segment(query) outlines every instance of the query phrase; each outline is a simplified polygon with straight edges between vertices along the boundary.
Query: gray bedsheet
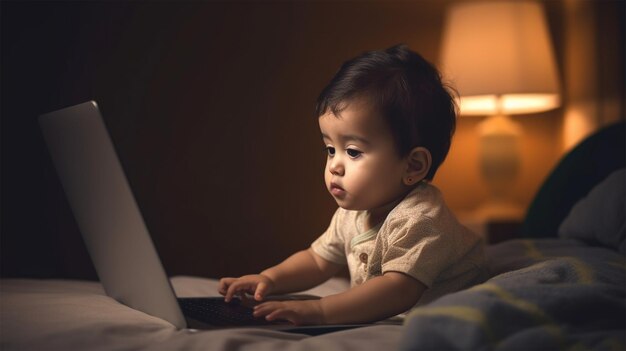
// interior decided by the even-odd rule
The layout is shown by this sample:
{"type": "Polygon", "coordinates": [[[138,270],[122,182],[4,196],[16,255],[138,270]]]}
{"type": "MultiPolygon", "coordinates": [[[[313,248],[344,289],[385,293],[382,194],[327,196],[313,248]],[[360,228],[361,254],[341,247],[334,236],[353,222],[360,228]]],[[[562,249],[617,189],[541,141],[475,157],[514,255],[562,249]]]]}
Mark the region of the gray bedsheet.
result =
{"type": "MultiPolygon", "coordinates": [[[[625,350],[626,322],[626,263],[623,255],[609,249],[589,246],[577,240],[555,239],[551,240],[516,240],[489,247],[487,253],[494,277],[483,284],[441,298],[410,313],[404,326],[376,326],[312,337],[251,328],[191,333],[177,330],[167,322],[131,309],[106,296],[97,282],[21,279],[0,281],[0,350],[368,350],[535,350],[625,350]]],[[[217,280],[189,277],[176,277],[171,280],[179,296],[197,296],[216,295],[217,280]]],[[[333,280],[309,292],[323,296],[347,289],[348,282],[341,280],[333,280]]]]}
{"type": "MultiPolygon", "coordinates": [[[[312,337],[306,335],[251,328],[231,329],[191,332],[177,329],[166,321],[129,308],[106,296],[100,284],[95,282],[60,280],[9,279],[0,281],[0,350],[40,351],[53,350],[65,351],[74,350],[157,350],[161,351],[180,350],[226,351],[233,350],[268,351],[279,350],[359,350],[396,350],[404,328],[400,325],[380,325],[338,332],[312,337]]],[[[217,296],[217,280],[179,276],[171,279],[178,296],[217,296]]],[[[349,282],[342,279],[334,279],[306,293],[322,296],[342,291],[349,287],[349,282]]]]}

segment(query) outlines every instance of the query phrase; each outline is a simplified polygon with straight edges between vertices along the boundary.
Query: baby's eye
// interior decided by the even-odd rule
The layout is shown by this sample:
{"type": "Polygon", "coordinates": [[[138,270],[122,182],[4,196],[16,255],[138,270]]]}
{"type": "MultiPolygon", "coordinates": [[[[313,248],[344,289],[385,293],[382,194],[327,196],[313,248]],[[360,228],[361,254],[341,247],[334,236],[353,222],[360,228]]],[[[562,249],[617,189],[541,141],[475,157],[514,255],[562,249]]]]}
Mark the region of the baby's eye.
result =
{"type": "Polygon", "coordinates": [[[335,155],[335,148],[333,147],[328,146],[326,147],[325,148],[329,156],[331,156],[331,157],[335,155]]]}
{"type": "Polygon", "coordinates": [[[346,149],[346,153],[347,153],[349,157],[354,159],[359,157],[360,155],[361,157],[362,152],[354,149],[346,149]]]}

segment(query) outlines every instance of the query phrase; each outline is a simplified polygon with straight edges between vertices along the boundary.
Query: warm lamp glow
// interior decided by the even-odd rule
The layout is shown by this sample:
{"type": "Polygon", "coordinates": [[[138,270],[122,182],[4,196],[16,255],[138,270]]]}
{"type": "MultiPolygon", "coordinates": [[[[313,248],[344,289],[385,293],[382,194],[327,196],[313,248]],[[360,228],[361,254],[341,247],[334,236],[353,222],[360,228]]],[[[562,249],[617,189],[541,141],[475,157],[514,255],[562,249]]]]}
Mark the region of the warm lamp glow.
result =
{"type": "Polygon", "coordinates": [[[588,112],[585,108],[585,104],[577,104],[568,108],[565,114],[563,129],[563,145],[566,151],[578,144],[582,140],[593,132],[595,125],[587,118],[588,112]]]}
{"type": "Polygon", "coordinates": [[[442,67],[447,79],[451,81],[461,95],[460,110],[462,115],[526,114],[544,111],[556,108],[560,105],[557,69],[548,29],[541,4],[536,2],[523,1],[491,2],[460,2],[452,5],[448,11],[443,43],[442,60],[442,67]]]}
{"type": "Polygon", "coordinates": [[[519,151],[519,138],[523,134],[521,126],[511,119],[509,115],[535,113],[557,108],[560,104],[557,70],[549,33],[541,4],[537,1],[519,1],[457,2],[452,4],[447,13],[442,50],[442,68],[445,78],[455,86],[460,95],[459,107],[461,115],[474,115],[491,116],[479,124],[480,145],[479,168],[490,193],[488,200],[476,209],[475,216],[485,219],[520,219],[524,211],[511,195],[522,161],[519,151]]]}
{"type": "Polygon", "coordinates": [[[556,108],[560,105],[560,99],[558,94],[506,94],[501,96],[493,95],[485,95],[461,97],[459,103],[462,115],[486,115],[505,114],[509,115],[514,114],[527,114],[545,111],[556,108]]]}

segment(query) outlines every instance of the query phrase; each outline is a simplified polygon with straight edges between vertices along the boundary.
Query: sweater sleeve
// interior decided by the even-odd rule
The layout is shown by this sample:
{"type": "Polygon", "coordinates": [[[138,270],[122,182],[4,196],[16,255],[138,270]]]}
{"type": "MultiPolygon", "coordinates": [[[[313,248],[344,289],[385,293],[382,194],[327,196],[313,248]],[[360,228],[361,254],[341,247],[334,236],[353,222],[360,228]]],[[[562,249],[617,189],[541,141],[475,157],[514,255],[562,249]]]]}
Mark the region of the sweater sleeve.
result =
{"type": "Polygon", "coordinates": [[[381,269],[383,274],[391,271],[404,273],[420,281],[428,287],[432,286],[435,280],[446,268],[457,260],[455,246],[451,236],[444,226],[427,217],[415,218],[409,218],[405,217],[389,223],[385,240],[381,243],[383,247],[381,261],[381,269]]]}

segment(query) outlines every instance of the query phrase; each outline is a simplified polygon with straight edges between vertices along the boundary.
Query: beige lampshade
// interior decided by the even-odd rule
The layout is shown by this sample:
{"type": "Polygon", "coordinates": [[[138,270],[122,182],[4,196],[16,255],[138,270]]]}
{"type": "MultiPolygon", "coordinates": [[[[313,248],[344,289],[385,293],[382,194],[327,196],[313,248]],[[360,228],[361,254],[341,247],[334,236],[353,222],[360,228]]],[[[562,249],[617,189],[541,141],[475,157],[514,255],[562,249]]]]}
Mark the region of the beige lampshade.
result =
{"type": "Polygon", "coordinates": [[[460,108],[463,115],[517,114],[539,112],[559,107],[559,83],[555,59],[548,28],[541,3],[531,1],[492,1],[490,2],[465,2],[453,3],[448,10],[444,31],[442,55],[442,68],[445,76],[457,89],[461,95],[460,108]]]}

